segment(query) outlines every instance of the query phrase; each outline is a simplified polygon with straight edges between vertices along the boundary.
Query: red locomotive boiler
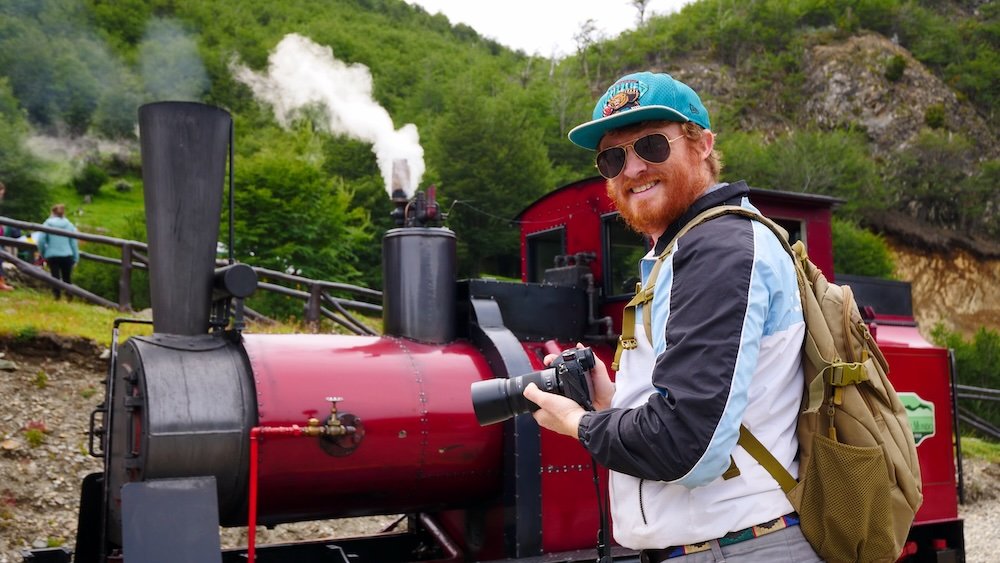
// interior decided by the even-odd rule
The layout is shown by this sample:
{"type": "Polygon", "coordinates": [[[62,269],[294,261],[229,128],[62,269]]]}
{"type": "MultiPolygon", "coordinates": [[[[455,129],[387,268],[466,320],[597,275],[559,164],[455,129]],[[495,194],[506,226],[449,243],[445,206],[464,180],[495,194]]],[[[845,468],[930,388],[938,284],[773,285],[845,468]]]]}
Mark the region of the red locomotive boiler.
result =
{"type": "MultiPolygon", "coordinates": [[[[242,331],[242,300],[257,286],[253,269],[236,263],[216,270],[215,253],[232,120],[222,109],[190,103],[157,103],[139,108],[155,334],[114,345],[104,403],[95,411],[92,438],[105,469],[84,479],[76,549],[28,551],[25,560],[88,563],[131,562],[260,562],[593,561],[600,520],[591,459],[575,441],[540,430],[530,416],[516,416],[500,424],[479,426],[470,397],[471,384],[543,370],[542,357],[583,342],[609,364],[637,258],[647,251],[646,243],[619,222],[598,177],[563,186],[530,205],[520,214],[523,282],[456,279],[455,233],[436,225],[433,201],[401,199],[396,216],[400,226],[384,235],[383,336],[249,334],[242,331]],[[405,514],[405,525],[371,536],[256,546],[251,526],[246,548],[221,550],[217,526],[275,525],[290,522],[382,514],[405,514]]],[[[890,363],[894,386],[911,401],[926,496],[904,556],[933,561],[943,546],[962,552],[962,522],[958,518],[950,371],[947,351],[924,342],[911,319],[906,285],[862,291],[863,280],[853,281],[890,363]]],[[[755,190],[753,198],[758,207],[808,244],[813,259],[832,277],[830,198],[755,190]]],[[[638,561],[636,553],[615,546],[614,561],[638,561]]]]}

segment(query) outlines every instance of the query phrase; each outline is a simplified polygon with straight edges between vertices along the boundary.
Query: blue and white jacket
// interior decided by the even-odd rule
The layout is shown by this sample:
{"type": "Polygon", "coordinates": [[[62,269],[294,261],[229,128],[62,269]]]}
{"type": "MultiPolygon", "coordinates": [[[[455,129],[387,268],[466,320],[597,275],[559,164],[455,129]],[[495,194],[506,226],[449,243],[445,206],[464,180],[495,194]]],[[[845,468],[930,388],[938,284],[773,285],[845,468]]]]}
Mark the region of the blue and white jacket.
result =
{"type": "MultiPolygon", "coordinates": [[[[763,224],[738,215],[723,215],[695,227],[679,239],[661,267],[649,311],[637,308],[635,334],[639,348],[623,352],[612,405],[608,410],[584,414],[578,438],[600,463],[611,469],[610,488],[614,537],[618,543],[632,549],[657,548],[701,542],[780,517],[794,510],[773,477],[736,443],[743,422],[793,476],[798,476],[796,424],[802,393],[802,345],[805,329],[793,262],[773,233],[763,224]],[[721,479],[733,456],[741,475],[727,480],[721,479]],[[651,312],[652,342],[647,340],[642,318],[651,312]]],[[[659,238],[657,247],[641,260],[640,268],[644,287],[662,249],[691,218],[710,207],[729,203],[751,208],[746,182],[714,186],[659,238]]]]}

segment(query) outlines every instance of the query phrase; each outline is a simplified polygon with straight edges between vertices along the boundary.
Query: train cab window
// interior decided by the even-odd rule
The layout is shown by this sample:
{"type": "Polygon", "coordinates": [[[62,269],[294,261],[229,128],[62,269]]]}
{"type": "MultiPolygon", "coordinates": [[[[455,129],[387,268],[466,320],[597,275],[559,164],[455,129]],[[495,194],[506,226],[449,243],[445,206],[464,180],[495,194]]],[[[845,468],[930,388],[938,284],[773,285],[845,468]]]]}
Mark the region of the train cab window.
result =
{"type": "Polygon", "coordinates": [[[789,235],[789,244],[793,244],[801,239],[808,249],[808,242],[804,240],[804,223],[801,221],[793,219],[786,219],[770,217],[772,220],[787,231],[789,235]]]}
{"type": "Polygon", "coordinates": [[[628,228],[620,218],[616,212],[602,217],[605,249],[604,278],[604,291],[607,298],[622,297],[630,297],[634,294],[636,282],[640,281],[639,276],[638,264],[640,260],[649,250],[649,242],[645,237],[628,228]]]}
{"type": "Polygon", "coordinates": [[[558,227],[553,229],[530,234],[526,236],[527,252],[527,282],[542,283],[545,270],[553,267],[555,257],[566,253],[565,248],[565,227],[558,227]]]}

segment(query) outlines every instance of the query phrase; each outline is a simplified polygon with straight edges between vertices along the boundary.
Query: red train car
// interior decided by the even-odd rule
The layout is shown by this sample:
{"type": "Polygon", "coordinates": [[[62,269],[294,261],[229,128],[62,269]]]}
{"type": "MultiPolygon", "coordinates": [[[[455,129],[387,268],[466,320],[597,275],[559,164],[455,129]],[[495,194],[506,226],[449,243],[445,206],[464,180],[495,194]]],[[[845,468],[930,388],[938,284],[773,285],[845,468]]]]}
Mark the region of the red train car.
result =
{"type": "MultiPolygon", "coordinates": [[[[271,335],[242,332],[242,301],[257,286],[254,270],[238,263],[216,270],[215,252],[232,121],[224,111],[198,104],[164,103],[140,108],[154,334],[114,344],[104,400],[92,416],[92,451],[105,465],[83,481],[75,549],[34,550],[24,561],[68,563],[240,562],[338,562],[593,561],[601,519],[594,464],[575,440],[541,431],[530,416],[511,416],[500,424],[479,425],[470,395],[471,385],[543,370],[543,356],[583,342],[610,364],[623,306],[634,286],[633,269],[648,246],[619,222],[597,177],[561,187],[527,207],[521,215],[523,281],[456,280],[455,233],[437,225],[436,207],[422,195],[395,198],[397,225],[383,238],[383,335],[271,335]],[[376,535],[256,546],[254,525],[401,513],[400,525],[376,535]],[[219,526],[248,526],[246,547],[220,549],[219,526]]],[[[926,497],[904,556],[931,561],[946,549],[963,550],[961,521],[957,513],[948,353],[922,340],[904,303],[882,308],[887,295],[907,301],[905,286],[884,291],[874,283],[866,303],[861,281],[855,282],[892,369],[893,382],[911,404],[926,497]]],[[[814,260],[831,276],[830,198],[754,191],[756,205],[807,244],[814,260]]],[[[637,553],[614,546],[614,561],[637,562],[637,553]]]]}

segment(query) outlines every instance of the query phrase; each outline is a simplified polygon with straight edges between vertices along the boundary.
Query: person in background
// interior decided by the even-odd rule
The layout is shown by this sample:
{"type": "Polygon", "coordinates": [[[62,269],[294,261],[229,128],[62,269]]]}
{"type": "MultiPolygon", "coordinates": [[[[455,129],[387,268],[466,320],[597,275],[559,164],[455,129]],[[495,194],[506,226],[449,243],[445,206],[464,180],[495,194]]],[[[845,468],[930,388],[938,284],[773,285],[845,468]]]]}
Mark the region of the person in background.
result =
{"type": "Polygon", "coordinates": [[[607,180],[607,191],[626,223],[651,239],[654,248],[638,264],[644,288],[653,287],[651,299],[635,309],[634,339],[625,340],[614,383],[602,361],[592,371],[596,411],[587,412],[571,399],[528,385],[523,396],[542,407],[532,415],[541,426],[578,440],[597,461],[610,469],[610,494],[615,541],[639,551],[642,563],[817,562],[818,556],[801,533],[797,515],[774,477],[737,444],[743,423],[796,478],[798,473],[796,428],[802,389],[802,348],[805,329],[794,265],[778,239],[765,225],[739,215],[725,215],[700,224],[671,244],[676,234],[693,218],[711,207],[728,204],[752,209],[747,182],[720,183],[721,161],[707,111],[694,89],[666,74],[643,72],[624,76],[612,85],[594,107],[592,120],[571,130],[569,141],[596,152],[597,169],[607,180]]]}
{"type": "MultiPolygon", "coordinates": [[[[3,269],[4,261],[0,258],[0,291],[10,291],[16,288],[7,284],[4,276],[3,269]]],[[[1,205],[5,195],[6,187],[1,181],[0,183],[0,203],[1,205]]],[[[0,234],[5,234],[5,226],[0,226],[0,234]]]]}
{"type": "MultiPolygon", "coordinates": [[[[72,269],[79,259],[78,243],[75,238],[49,233],[40,233],[36,242],[41,255],[48,264],[52,276],[68,284],[72,283],[71,279],[72,269]]],[[[51,209],[51,216],[43,222],[44,226],[75,232],[76,228],[65,216],[65,204],[56,204],[51,209]]],[[[57,301],[61,296],[61,291],[58,287],[54,287],[53,292],[57,301]]]]}

